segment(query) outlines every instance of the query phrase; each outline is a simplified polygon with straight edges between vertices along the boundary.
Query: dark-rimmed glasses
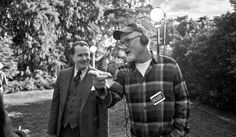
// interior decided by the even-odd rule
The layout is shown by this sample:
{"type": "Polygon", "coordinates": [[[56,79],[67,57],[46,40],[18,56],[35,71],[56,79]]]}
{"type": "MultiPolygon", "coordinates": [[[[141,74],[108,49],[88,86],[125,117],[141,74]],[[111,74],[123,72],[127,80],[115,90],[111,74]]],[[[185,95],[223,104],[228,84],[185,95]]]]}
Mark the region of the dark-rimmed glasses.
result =
{"type": "Polygon", "coordinates": [[[141,35],[137,35],[139,36],[136,36],[132,38],[127,38],[123,41],[120,41],[119,44],[119,48],[123,49],[127,49],[127,48],[130,44],[131,41],[136,38],[141,37],[141,35]]]}

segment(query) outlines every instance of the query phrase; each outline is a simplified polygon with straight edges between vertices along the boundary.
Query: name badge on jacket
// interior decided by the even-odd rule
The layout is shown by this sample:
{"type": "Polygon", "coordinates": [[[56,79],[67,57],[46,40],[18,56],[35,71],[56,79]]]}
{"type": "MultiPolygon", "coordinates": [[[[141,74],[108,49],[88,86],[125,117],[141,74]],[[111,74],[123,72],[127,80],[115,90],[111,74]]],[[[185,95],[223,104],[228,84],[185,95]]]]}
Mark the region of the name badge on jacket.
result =
{"type": "Polygon", "coordinates": [[[158,104],[164,100],[165,100],[165,98],[164,94],[160,91],[158,92],[152,96],[150,98],[151,102],[152,100],[153,105],[157,105],[158,104]]]}

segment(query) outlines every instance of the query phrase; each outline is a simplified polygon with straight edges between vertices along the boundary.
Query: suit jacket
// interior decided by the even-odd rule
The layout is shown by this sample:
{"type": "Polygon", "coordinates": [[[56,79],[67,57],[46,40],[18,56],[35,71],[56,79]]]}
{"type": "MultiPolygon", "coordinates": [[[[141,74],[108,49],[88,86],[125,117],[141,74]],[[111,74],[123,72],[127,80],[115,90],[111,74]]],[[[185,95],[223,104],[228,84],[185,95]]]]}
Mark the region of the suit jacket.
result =
{"type": "MultiPolygon", "coordinates": [[[[105,108],[97,98],[95,94],[95,92],[89,91],[83,91],[80,112],[79,126],[80,130],[81,137],[108,137],[108,112],[107,108],[105,108]]],[[[74,71],[74,67],[71,67],[60,72],[58,76],[56,84],[54,89],[53,98],[51,103],[51,107],[49,119],[48,124],[48,134],[53,134],[59,136],[61,127],[62,126],[62,118],[64,110],[66,105],[67,97],[69,91],[70,81],[72,76],[73,78],[74,71]]],[[[87,82],[85,86],[89,86],[92,87],[92,75],[90,75],[86,74],[89,80],[87,82]]],[[[92,69],[94,69],[90,67],[89,66],[88,71],[92,69]]]]}

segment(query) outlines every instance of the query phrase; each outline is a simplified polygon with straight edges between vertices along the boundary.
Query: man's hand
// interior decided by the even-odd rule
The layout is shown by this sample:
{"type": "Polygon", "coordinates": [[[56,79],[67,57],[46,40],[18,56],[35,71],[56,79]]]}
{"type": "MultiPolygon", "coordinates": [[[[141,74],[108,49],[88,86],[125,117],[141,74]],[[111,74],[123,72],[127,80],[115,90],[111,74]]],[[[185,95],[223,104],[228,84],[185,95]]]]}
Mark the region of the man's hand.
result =
{"type": "Polygon", "coordinates": [[[87,73],[92,75],[94,76],[93,79],[93,83],[95,88],[97,89],[101,89],[105,87],[106,83],[106,79],[111,78],[112,78],[112,75],[110,73],[97,70],[91,70],[87,73]]]}

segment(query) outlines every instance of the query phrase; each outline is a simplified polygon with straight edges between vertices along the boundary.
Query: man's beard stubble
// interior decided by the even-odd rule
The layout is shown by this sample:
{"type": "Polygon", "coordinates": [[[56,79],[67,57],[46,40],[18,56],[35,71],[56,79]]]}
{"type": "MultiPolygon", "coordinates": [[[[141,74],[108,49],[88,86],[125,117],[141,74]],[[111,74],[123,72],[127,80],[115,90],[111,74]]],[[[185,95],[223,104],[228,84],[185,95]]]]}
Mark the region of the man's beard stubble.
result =
{"type": "Polygon", "coordinates": [[[130,54],[126,55],[127,57],[127,61],[130,62],[134,61],[135,60],[135,56],[134,53],[128,53],[130,54]]]}

